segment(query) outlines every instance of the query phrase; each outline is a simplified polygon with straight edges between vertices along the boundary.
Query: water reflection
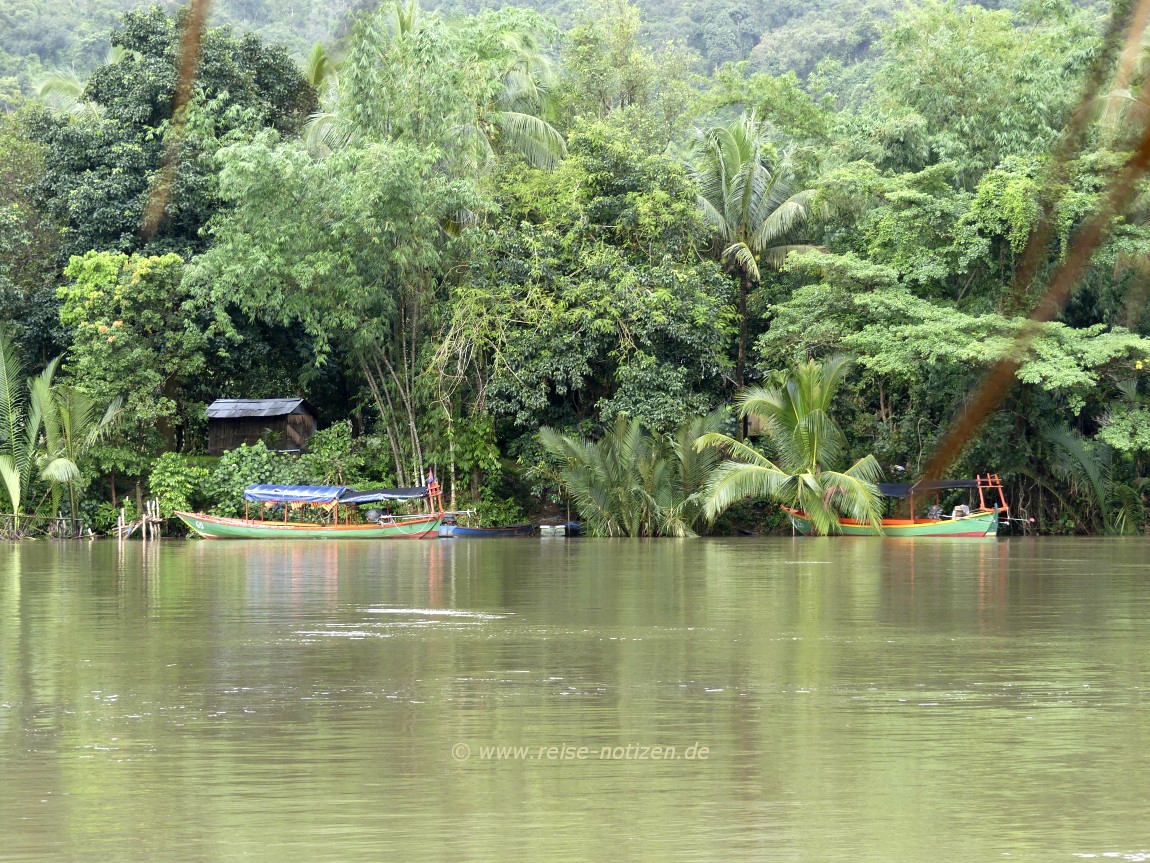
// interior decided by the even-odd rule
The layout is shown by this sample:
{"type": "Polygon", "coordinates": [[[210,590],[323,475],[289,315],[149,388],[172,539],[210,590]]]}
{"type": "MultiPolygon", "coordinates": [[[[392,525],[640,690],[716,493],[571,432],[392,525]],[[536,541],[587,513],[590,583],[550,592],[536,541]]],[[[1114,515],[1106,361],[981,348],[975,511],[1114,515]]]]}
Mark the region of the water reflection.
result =
{"type": "Polygon", "coordinates": [[[509,859],[798,860],[1046,859],[1139,848],[1145,793],[1146,625],[1150,610],[1144,540],[883,541],[787,540],[326,543],[206,542],[32,544],[0,547],[0,738],[0,860],[180,859],[187,860],[509,859]],[[705,760],[483,758],[484,746],[563,747],[705,746],[705,760]]]}

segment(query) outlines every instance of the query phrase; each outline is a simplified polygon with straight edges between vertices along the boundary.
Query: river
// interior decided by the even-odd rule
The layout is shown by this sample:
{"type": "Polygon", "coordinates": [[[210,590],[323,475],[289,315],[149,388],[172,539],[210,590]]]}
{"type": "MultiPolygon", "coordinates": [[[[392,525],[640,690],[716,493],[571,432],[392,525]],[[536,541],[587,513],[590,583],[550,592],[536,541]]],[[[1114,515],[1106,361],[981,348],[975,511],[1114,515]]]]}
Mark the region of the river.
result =
{"type": "Polygon", "coordinates": [[[659,541],[539,540],[304,542],[25,543],[0,545],[0,861],[592,861],[831,861],[1150,860],[1150,542],[1144,539],[871,540],[767,538],[659,541]]]}

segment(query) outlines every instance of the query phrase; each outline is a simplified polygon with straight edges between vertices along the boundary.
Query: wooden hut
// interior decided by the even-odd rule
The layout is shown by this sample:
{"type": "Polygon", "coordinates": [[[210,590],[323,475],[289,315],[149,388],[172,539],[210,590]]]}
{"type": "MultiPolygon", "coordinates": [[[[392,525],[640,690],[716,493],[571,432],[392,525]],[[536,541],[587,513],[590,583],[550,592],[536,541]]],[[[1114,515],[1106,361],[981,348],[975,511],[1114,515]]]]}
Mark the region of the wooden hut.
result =
{"type": "Polygon", "coordinates": [[[217,455],[245,444],[252,445],[262,440],[271,448],[279,451],[298,452],[306,450],[308,441],[317,429],[317,416],[314,408],[302,398],[288,399],[217,399],[208,408],[209,442],[208,449],[209,455],[217,455]]]}

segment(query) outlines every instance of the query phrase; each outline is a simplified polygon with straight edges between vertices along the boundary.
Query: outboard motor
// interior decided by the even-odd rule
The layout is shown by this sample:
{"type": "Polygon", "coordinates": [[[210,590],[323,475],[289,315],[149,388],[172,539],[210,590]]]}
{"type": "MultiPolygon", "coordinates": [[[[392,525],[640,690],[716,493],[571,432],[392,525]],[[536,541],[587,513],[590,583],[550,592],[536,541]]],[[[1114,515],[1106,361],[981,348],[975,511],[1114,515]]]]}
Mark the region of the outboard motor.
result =
{"type": "Polygon", "coordinates": [[[371,508],[365,514],[367,520],[372,523],[378,523],[383,513],[379,509],[371,508]]]}

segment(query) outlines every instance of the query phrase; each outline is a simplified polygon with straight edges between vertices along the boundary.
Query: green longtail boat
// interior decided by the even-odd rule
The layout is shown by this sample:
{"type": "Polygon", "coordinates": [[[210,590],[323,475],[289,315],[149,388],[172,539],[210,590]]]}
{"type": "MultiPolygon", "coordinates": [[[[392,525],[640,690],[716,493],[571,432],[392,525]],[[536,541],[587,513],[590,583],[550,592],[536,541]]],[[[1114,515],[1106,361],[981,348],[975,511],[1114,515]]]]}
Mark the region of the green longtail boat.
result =
{"type": "Polygon", "coordinates": [[[209,539],[414,539],[436,537],[443,518],[442,495],[438,484],[433,477],[425,487],[358,491],[346,487],[253,485],[245,491],[245,518],[229,518],[177,511],[175,515],[200,536],[209,539]],[[367,504],[388,504],[426,499],[433,512],[408,515],[383,514],[376,510],[368,510],[365,521],[360,520],[359,506],[367,504]],[[322,513],[323,521],[291,521],[292,510],[322,513]],[[268,505],[283,507],[283,520],[264,518],[268,505]],[[250,503],[259,503],[259,518],[250,518],[250,503]]]}
{"type": "MultiPolygon", "coordinates": [[[[887,497],[909,498],[911,515],[909,519],[881,519],[881,532],[868,522],[843,519],[833,535],[856,536],[877,536],[911,538],[942,537],[984,537],[997,535],[1000,518],[1007,516],[1009,511],[1000,478],[993,473],[970,480],[925,481],[909,484],[879,484],[879,491],[887,497]],[[973,489],[978,491],[979,502],[973,507],[956,507],[949,518],[937,513],[934,517],[914,518],[914,499],[940,490],[957,488],[973,489]]],[[[813,535],[815,531],[808,514],[784,506],[796,531],[804,535],[813,535]]]]}

